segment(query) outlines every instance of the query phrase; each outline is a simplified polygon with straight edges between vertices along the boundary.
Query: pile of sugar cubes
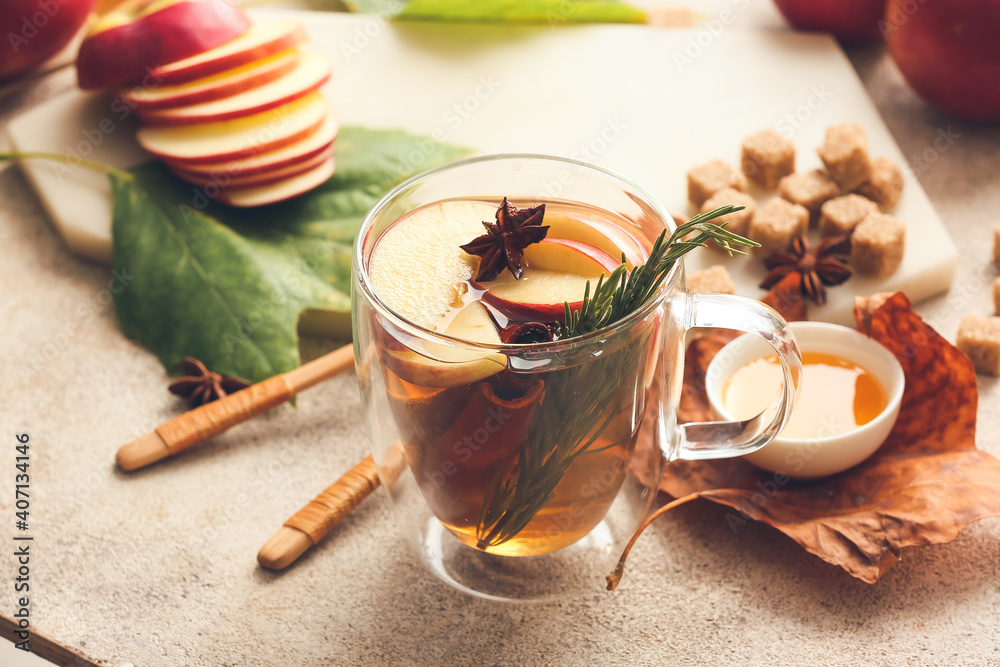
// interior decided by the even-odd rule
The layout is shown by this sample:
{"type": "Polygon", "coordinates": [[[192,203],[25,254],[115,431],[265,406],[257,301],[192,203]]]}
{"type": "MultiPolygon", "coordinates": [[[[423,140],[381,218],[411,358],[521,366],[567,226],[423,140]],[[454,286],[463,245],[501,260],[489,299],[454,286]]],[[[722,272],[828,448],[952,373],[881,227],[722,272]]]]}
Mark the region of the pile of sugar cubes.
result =
{"type": "MultiPolygon", "coordinates": [[[[688,172],[688,199],[704,213],[727,204],[743,205],[744,209],[716,219],[727,224],[728,229],[762,244],[755,252],[763,256],[787,250],[793,239],[806,233],[813,224],[822,236],[849,234],[851,239],[850,266],[857,273],[882,279],[893,274],[901,265],[905,247],[906,225],[884,212],[895,208],[903,191],[903,176],[899,166],[886,157],[870,157],[866,131],[859,124],[848,123],[827,127],[824,143],[816,150],[825,168],[795,173],[795,145],[772,130],[763,130],[747,137],[742,144],[741,171],[718,159],[696,166],[688,172]],[[766,191],[777,191],[777,195],[761,206],[747,192],[750,180],[766,191]]],[[[978,373],[1000,376],[1000,277],[993,283],[994,316],[967,315],[961,320],[956,345],[971,359],[978,373]]],[[[734,286],[724,266],[717,265],[688,277],[689,290],[696,292],[734,292],[734,286]]],[[[1000,225],[994,231],[993,262],[1000,266],[1000,225]]]]}
{"type": "MultiPolygon", "coordinates": [[[[957,337],[957,346],[971,359],[978,373],[1000,376],[1000,278],[996,278],[993,284],[993,296],[995,316],[987,317],[969,313],[961,321],[957,337]]],[[[994,229],[993,259],[994,265],[1000,265],[1000,225],[994,229]]]]}
{"type": "Polygon", "coordinates": [[[903,259],[906,227],[901,221],[882,212],[896,207],[903,190],[903,175],[897,164],[885,157],[870,157],[866,133],[859,124],[849,123],[827,127],[824,143],[816,150],[825,168],[802,173],[795,173],[795,147],[790,141],[771,130],[763,130],[746,138],[742,145],[741,171],[718,159],[696,166],[688,172],[688,198],[703,213],[726,204],[743,205],[745,209],[717,219],[719,223],[728,223],[728,229],[762,244],[755,252],[763,257],[787,250],[793,239],[806,233],[811,225],[817,225],[823,236],[852,233],[850,265],[857,273],[877,277],[887,277],[898,269],[903,259]],[[759,207],[754,198],[747,193],[749,180],[767,191],[777,191],[778,195],[759,207]]]}

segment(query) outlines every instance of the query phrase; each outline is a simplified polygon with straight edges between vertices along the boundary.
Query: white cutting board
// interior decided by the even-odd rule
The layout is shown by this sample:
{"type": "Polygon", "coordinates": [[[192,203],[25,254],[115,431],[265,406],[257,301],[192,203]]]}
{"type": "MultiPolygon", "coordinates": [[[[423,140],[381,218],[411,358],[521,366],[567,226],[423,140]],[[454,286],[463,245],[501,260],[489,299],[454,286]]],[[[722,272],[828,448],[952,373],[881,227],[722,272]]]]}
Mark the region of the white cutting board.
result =
{"type": "MultiPolygon", "coordinates": [[[[574,157],[615,169],[652,191],[675,214],[689,217],[685,175],[691,166],[719,156],[737,165],[741,138],[761,128],[774,128],[796,143],[799,171],[821,166],[815,152],[827,125],[852,121],[867,127],[873,155],[885,155],[902,165],[906,162],[845,56],[832,38],[787,32],[746,31],[731,27],[714,37],[707,30],[604,25],[551,28],[398,23],[386,24],[375,16],[271,11],[255,11],[256,17],[300,18],[313,38],[309,48],[325,53],[334,63],[334,78],[325,88],[342,123],[401,128],[472,147],[481,153],[528,152],[574,157]]],[[[812,310],[810,318],[849,324],[854,295],[902,289],[915,303],[949,288],[958,255],[939,218],[915,178],[907,172],[905,193],[894,214],[907,224],[907,249],[900,271],[884,281],[856,277],[829,292],[829,304],[812,310]]],[[[89,159],[127,167],[145,159],[133,141],[135,125],[105,99],[73,92],[35,108],[9,124],[11,139],[19,150],[90,151],[89,159]]],[[[110,253],[110,201],[105,177],[36,160],[24,167],[68,245],[81,254],[107,263],[110,253]]],[[[698,251],[686,259],[688,272],[724,261],[742,294],[759,298],[763,266],[757,258],[727,259],[717,252],[698,251]]]]}

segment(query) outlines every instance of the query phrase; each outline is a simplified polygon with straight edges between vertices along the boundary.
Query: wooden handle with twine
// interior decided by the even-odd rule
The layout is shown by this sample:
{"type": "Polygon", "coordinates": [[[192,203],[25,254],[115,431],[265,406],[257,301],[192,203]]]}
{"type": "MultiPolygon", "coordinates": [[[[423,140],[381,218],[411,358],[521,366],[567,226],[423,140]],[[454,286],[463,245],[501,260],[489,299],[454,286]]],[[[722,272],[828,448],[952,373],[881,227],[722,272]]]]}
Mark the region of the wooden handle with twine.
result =
{"type": "Polygon", "coordinates": [[[121,469],[127,471],[139,469],[169,456],[176,455],[195,444],[225,431],[289,400],[298,393],[354,367],[353,346],[347,345],[322,356],[287,373],[275,376],[183,414],[159,426],[154,430],[122,446],[117,452],[116,461],[121,469]]]}
{"type": "MultiPolygon", "coordinates": [[[[380,485],[379,470],[370,454],[290,518],[283,525],[264,545],[258,553],[258,563],[266,569],[277,570],[283,569],[292,563],[307,550],[321,541],[352,511],[380,485]]],[[[387,450],[383,459],[382,472],[386,479],[386,484],[391,488],[406,469],[407,463],[403,446],[397,441],[387,450]]]]}
{"type": "Polygon", "coordinates": [[[279,530],[260,549],[257,559],[261,567],[273,570],[284,569],[308,549],[318,543],[380,485],[377,468],[371,455],[369,455],[287,520],[279,530]]]}
{"type": "Polygon", "coordinates": [[[320,542],[323,538],[380,485],[377,468],[372,456],[369,455],[312,500],[284,523],[284,526],[297,529],[307,534],[314,545],[320,542]]]}
{"type": "Polygon", "coordinates": [[[377,467],[371,455],[369,455],[287,520],[282,527],[260,549],[257,559],[261,567],[273,570],[284,569],[308,549],[318,543],[380,485],[377,467]]]}
{"type": "Polygon", "coordinates": [[[223,432],[234,426],[290,400],[295,394],[283,375],[279,375],[187,412],[157,427],[155,431],[160,437],[171,455],[176,455],[193,445],[223,432]]]}

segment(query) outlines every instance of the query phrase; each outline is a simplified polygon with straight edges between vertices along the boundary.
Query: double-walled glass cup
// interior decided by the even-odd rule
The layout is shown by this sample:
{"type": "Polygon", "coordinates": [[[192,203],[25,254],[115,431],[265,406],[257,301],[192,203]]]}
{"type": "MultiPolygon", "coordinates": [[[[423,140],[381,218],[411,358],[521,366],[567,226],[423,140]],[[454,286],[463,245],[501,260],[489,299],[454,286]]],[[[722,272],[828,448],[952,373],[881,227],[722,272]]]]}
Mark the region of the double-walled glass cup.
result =
{"type": "Polygon", "coordinates": [[[353,317],[356,366],[374,458],[403,530],[415,546],[418,557],[436,576],[465,592],[497,600],[538,600],[602,586],[629,538],[649,512],[657,489],[642,485],[628,473],[643,415],[658,419],[657,437],[662,460],[722,458],[754,452],[769,442],[788,420],[801,372],[801,359],[790,329],[776,313],[757,301],[730,295],[689,294],[685,291],[683,263],[678,262],[653,298],[641,309],[599,331],[551,342],[489,345],[455,338],[409,321],[385,305],[369,274],[369,260],[381,234],[407,214],[436,202],[459,199],[497,203],[505,196],[518,207],[546,202],[546,215],[558,210],[587,221],[613,239],[626,239],[646,252],[663,229],[673,230],[672,218],[648,192],[616,174],[593,165],[547,156],[503,155],[472,158],[427,171],[396,187],[371,210],[358,233],[353,259],[353,317]],[[761,336],[775,349],[785,374],[785,391],[760,416],[740,423],[677,424],[686,331],[698,327],[735,329],[761,336]],[[655,405],[647,406],[650,388],[658,374],[661,388],[655,405]]]}

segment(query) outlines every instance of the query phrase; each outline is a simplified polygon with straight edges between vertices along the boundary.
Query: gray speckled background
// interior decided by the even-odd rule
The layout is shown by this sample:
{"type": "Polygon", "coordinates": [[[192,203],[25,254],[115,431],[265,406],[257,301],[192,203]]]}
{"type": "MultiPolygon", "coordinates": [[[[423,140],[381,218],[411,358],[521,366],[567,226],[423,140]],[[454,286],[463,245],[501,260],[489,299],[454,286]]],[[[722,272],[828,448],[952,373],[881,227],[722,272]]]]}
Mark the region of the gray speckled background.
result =
{"type": "MultiPolygon", "coordinates": [[[[464,597],[423,572],[396,538],[387,499],[381,492],[360,507],[329,539],[283,575],[259,571],[254,560],[258,548],[288,516],[367,452],[354,377],[337,378],[301,396],[298,411],[285,407],[146,472],[125,477],[111,467],[116,447],[175,414],[176,403],[163,391],[164,371],[152,355],[122,337],[106,300],[107,270],[68,253],[18,168],[0,165],[0,347],[3,351],[0,414],[6,459],[0,458],[3,513],[11,512],[13,432],[28,430],[33,446],[33,624],[48,635],[110,666],[175,666],[381,664],[561,664],[951,664],[1000,665],[1000,518],[973,524],[952,544],[905,551],[902,561],[875,585],[864,584],[814,558],[771,528],[752,524],[733,534],[724,520],[724,510],[704,501],[682,506],[649,530],[634,551],[620,590],[541,606],[505,606],[464,597]]],[[[850,50],[849,54],[905,155],[918,156],[950,125],[961,139],[917,174],[964,257],[951,292],[917,309],[952,341],[964,312],[991,313],[990,284],[998,272],[989,262],[991,231],[1000,219],[1000,130],[959,123],[926,107],[910,92],[881,48],[850,50]]],[[[995,379],[980,378],[979,447],[1000,456],[1000,387],[995,379]]],[[[65,71],[0,102],[0,122],[73,85],[65,71]]],[[[739,16],[741,24],[774,28],[781,20],[761,1],[739,16]]],[[[317,354],[330,344],[307,340],[306,355],[317,354]]],[[[5,585],[1,612],[11,614],[12,597],[5,585]]],[[[9,582],[13,559],[3,556],[0,569],[9,582]]],[[[705,10],[709,16],[729,3],[712,1],[705,10]]]]}

